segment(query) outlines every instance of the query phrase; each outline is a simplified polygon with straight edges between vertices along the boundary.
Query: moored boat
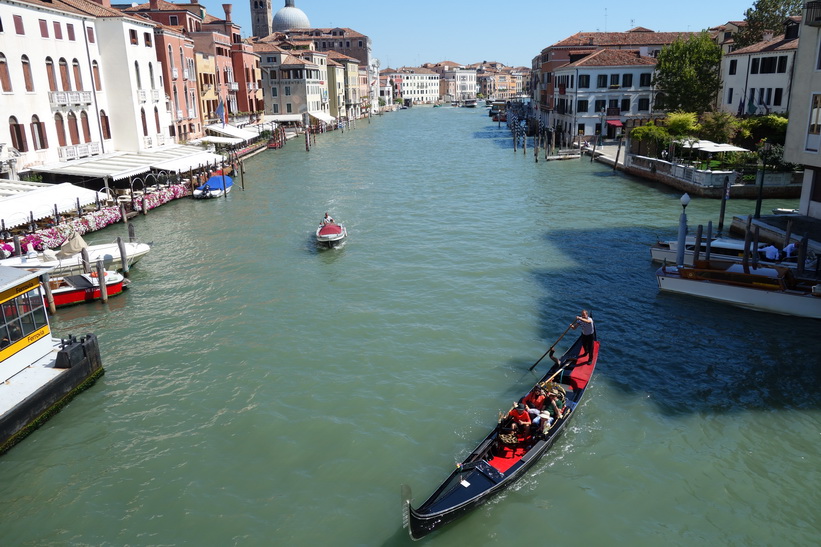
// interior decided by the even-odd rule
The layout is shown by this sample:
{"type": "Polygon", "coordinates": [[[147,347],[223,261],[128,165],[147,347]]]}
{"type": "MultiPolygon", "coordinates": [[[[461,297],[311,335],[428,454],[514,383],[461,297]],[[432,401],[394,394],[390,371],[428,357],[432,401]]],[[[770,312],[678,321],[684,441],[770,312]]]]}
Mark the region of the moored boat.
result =
{"type": "Polygon", "coordinates": [[[658,286],[661,291],[666,291],[718,301],[750,309],[788,315],[821,319],[821,283],[797,277],[792,269],[776,266],[752,268],[746,268],[741,264],[719,265],[706,261],[698,261],[695,266],[674,266],[664,265],[656,271],[658,286]]]}
{"type": "MultiPolygon", "coordinates": [[[[529,392],[539,386],[560,394],[564,401],[564,412],[545,429],[512,433],[506,416],[501,416],[496,426],[456,468],[431,496],[417,508],[412,507],[410,487],[402,486],[403,507],[403,526],[407,528],[412,539],[419,539],[464,515],[520,479],[548,450],[565,429],[577,410],[595,369],[599,350],[599,342],[594,340],[592,354],[586,354],[580,336],[573,345],[558,359],[553,356],[553,345],[548,352],[554,364],[529,392]]],[[[547,416],[542,413],[542,419],[547,421],[547,416]]]]}
{"type": "MultiPolygon", "coordinates": [[[[111,270],[119,270],[123,268],[122,254],[118,242],[106,244],[88,245],[76,231],[62,246],[58,252],[49,249],[39,252],[31,251],[21,256],[15,256],[0,260],[0,266],[5,266],[19,268],[51,268],[50,275],[54,276],[81,275],[85,270],[83,262],[82,249],[85,247],[91,266],[102,260],[106,269],[111,270]]],[[[135,264],[147,254],[152,249],[149,244],[133,242],[122,242],[126,260],[129,267],[135,264]]]]}
{"type": "Polygon", "coordinates": [[[212,176],[202,185],[194,189],[192,194],[194,198],[198,198],[203,199],[221,197],[230,192],[233,185],[233,180],[229,175],[218,174],[212,176]]]}
{"type": "MultiPolygon", "coordinates": [[[[744,257],[745,241],[727,238],[714,238],[709,242],[710,254],[710,261],[715,265],[728,265],[742,262],[744,257]]],[[[673,264],[677,261],[678,247],[678,242],[674,240],[660,241],[650,247],[651,259],[656,262],[664,262],[673,264]]],[[[755,251],[757,255],[757,260],[760,265],[774,265],[793,268],[797,268],[797,253],[793,252],[790,256],[784,256],[776,260],[768,259],[766,253],[767,243],[759,243],[755,251]]],[[[696,243],[695,238],[689,237],[685,240],[684,259],[684,265],[692,266],[695,253],[696,243]]],[[[810,252],[805,261],[805,269],[815,269],[817,257],[810,252]]],[[[707,241],[702,239],[699,250],[699,257],[706,259],[707,241]]]]}
{"type": "MultiPolygon", "coordinates": [[[[56,307],[62,307],[101,299],[101,288],[96,271],[89,274],[73,275],[49,279],[49,285],[56,307]]],[[[121,274],[115,271],[104,271],[105,285],[108,297],[121,294],[128,284],[128,280],[121,274]]]]}

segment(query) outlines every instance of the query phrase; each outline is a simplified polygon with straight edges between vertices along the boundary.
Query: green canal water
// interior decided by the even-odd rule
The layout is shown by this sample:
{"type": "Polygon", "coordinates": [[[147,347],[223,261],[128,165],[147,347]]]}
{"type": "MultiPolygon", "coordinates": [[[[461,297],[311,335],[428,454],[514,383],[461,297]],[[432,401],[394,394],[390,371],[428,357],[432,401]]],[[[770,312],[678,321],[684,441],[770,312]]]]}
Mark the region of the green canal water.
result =
{"type": "MultiPolygon", "coordinates": [[[[418,505],[544,369],[527,370],[584,306],[593,312],[602,346],[597,374],[571,427],[529,476],[492,501],[427,540],[435,545],[812,545],[821,537],[819,451],[821,424],[821,322],[739,310],[711,302],[659,294],[647,247],[658,238],[675,238],[681,196],[661,186],[625,177],[588,160],[535,163],[531,151],[514,153],[509,135],[479,109],[417,107],[362,122],[355,129],[321,135],[309,153],[300,139],[277,151],[267,151],[247,161],[245,191],[237,185],[228,199],[172,202],[134,221],[141,240],[154,242],[153,250],[133,271],[130,291],[108,302],[62,310],[52,323],[57,335],[98,333],[107,375],[0,460],[0,517],[3,545],[406,545],[410,542],[401,526],[400,484],[411,485],[418,505]],[[348,226],[349,239],[340,249],[317,250],[312,234],[325,210],[348,226]]],[[[695,199],[687,209],[692,224],[717,222],[719,202],[695,199]]],[[[754,212],[755,202],[732,199],[726,217],[754,212]]],[[[126,232],[120,225],[93,234],[90,241],[109,241],[126,232]]],[[[763,210],[795,202],[765,201],[763,210]]]]}

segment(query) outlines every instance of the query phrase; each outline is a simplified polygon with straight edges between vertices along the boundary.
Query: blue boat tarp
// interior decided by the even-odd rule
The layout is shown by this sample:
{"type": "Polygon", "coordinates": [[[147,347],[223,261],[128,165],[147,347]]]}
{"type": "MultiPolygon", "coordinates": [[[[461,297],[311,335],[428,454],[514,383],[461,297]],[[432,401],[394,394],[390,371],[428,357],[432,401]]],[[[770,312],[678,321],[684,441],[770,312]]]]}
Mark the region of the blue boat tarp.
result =
{"type": "Polygon", "coordinates": [[[203,191],[208,190],[221,190],[229,188],[233,185],[232,177],[225,175],[214,175],[209,178],[207,182],[197,188],[197,190],[203,191]]]}

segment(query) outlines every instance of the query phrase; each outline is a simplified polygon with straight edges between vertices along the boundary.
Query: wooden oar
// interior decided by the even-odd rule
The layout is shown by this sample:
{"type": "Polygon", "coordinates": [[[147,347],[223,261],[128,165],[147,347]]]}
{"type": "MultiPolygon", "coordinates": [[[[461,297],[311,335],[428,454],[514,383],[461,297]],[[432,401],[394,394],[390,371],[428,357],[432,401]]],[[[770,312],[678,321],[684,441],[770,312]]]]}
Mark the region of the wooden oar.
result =
{"type": "Polygon", "coordinates": [[[551,352],[559,342],[576,323],[577,322],[573,322],[556,341],[529,369],[531,372],[541,361],[541,360],[551,352]]]}

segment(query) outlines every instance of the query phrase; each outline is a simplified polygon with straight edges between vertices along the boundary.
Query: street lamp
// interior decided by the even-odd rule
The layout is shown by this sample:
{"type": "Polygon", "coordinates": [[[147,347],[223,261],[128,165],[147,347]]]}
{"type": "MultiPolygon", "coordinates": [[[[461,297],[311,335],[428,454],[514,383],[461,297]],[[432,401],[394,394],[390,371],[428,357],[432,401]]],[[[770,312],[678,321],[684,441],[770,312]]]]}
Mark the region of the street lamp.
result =
{"type": "Polygon", "coordinates": [[[690,203],[691,199],[689,195],[686,193],[681,196],[680,201],[682,208],[682,212],[680,216],[679,224],[677,248],[676,263],[679,266],[683,266],[684,262],[685,247],[686,243],[687,227],[686,207],[690,203]]]}

